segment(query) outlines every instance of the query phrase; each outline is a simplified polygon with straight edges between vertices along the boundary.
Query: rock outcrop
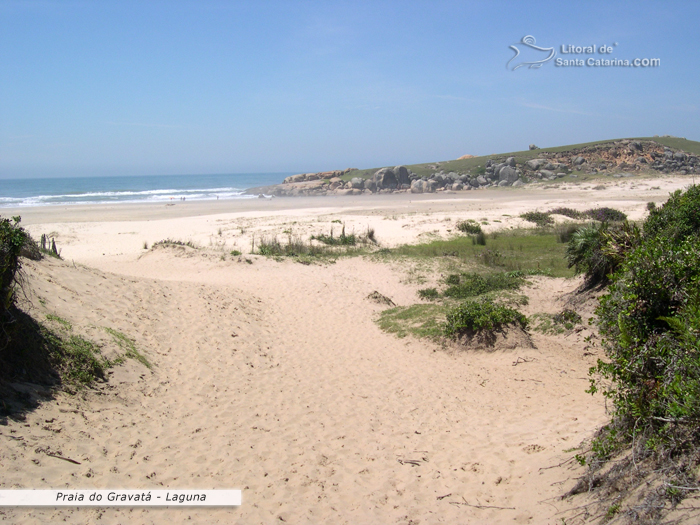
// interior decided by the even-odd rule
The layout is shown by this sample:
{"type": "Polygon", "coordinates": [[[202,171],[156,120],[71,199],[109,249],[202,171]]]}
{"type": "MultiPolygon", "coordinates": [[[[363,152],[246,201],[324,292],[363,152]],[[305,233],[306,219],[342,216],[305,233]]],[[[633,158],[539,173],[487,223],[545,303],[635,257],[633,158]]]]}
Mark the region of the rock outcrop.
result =
{"type": "Polygon", "coordinates": [[[700,159],[695,155],[666,147],[652,140],[642,141],[620,140],[557,152],[542,151],[537,148],[537,158],[518,161],[516,157],[504,157],[490,156],[482,165],[461,171],[445,171],[440,163],[424,166],[430,174],[420,176],[405,166],[385,167],[369,174],[365,172],[360,176],[350,177],[355,168],[326,172],[299,174],[287,177],[281,185],[249,189],[248,193],[281,196],[324,195],[352,195],[399,192],[410,192],[415,194],[445,191],[468,191],[485,187],[500,186],[520,187],[531,182],[555,180],[562,177],[601,173],[613,177],[627,177],[642,172],[652,172],[686,174],[700,173],[700,159]]]}

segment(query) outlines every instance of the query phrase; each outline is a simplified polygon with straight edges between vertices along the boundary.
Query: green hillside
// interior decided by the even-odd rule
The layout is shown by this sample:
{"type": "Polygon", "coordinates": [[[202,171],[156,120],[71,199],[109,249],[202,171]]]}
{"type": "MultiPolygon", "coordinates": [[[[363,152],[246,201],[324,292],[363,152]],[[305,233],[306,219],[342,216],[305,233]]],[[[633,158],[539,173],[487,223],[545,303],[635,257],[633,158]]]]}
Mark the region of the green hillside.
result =
{"type": "MultiPolygon", "coordinates": [[[[700,155],[700,142],[688,140],[684,138],[666,136],[668,137],[641,137],[622,139],[613,139],[532,150],[517,151],[476,157],[462,160],[453,160],[409,165],[405,166],[420,176],[429,175],[437,171],[451,172],[464,172],[468,170],[474,173],[479,173],[480,169],[483,169],[487,161],[493,159],[503,159],[507,157],[515,157],[517,163],[520,164],[528,160],[540,157],[543,152],[560,153],[597,145],[615,142],[621,140],[652,141],[675,150],[681,150],[691,154],[700,155]]],[[[375,173],[379,168],[371,168],[352,172],[341,178],[348,180],[353,177],[368,177],[375,173]]]]}

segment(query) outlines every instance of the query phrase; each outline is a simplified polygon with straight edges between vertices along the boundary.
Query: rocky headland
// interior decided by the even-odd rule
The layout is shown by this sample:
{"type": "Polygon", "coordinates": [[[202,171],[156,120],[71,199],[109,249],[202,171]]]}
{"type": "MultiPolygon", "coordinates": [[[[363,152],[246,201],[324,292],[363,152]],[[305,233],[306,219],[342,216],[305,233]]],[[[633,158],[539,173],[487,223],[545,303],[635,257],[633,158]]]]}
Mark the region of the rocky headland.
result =
{"type": "Polygon", "coordinates": [[[285,178],[282,184],[249,189],[247,193],[280,196],[350,195],[404,192],[416,193],[455,192],[468,191],[497,186],[519,187],[530,183],[598,174],[617,178],[634,176],[642,173],[687,174],[700,173],[700,159],[697,155],[663,145],[653,140],[618,140],[557,151],[530,149],[527,154],[493,155],[482,157],[466,155],[457,160],[469,161],[469,165],[454,166],[455,161],[412,166],[385,167],[374,170],[359,170],[355,168],[323,172],[298,174],[285,178]]]}

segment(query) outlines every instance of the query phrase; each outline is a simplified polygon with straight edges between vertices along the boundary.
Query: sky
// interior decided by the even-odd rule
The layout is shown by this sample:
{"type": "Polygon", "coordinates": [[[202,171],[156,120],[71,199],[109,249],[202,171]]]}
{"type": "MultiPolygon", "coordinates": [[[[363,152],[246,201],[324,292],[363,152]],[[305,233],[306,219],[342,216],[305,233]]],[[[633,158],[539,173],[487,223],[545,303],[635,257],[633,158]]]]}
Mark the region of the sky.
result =
{"type": "Polygon", "coordinates": [[[0,178],[220,173],[305,172],[419,163],[527,149],[531,143],[544,147],[615,138],[670,134],[700,141],[700,30],[700,1],[501,2],[495,1],[344,1],[99,0],[0,0],[0,178]],[[658,67],[556,66],[556,59],[660,59],[658,67]],[[563,54],[561,46],[610,46],[609,54],[563,54]],[[557,56],[535,68],[528,65],[551,55],[522,44],[524,36],[534,37],[536,47],[553,48],[557,56]]]}

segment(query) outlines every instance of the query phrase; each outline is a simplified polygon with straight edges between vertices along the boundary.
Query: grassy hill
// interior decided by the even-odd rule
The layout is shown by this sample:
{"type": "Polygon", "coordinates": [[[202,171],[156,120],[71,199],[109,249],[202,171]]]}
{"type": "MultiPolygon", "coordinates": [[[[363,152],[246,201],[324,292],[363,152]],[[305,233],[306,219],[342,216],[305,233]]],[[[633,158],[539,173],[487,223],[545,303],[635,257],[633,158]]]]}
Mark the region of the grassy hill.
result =
{"type": "MultiPolygon", "coordinates": [[[[518,151],[474,157],[469,159],[434,162],[410,165],[405,165],[420,176],[429,175],[440,170],[447,172],[465,172],[469,170],[473,173],[479,173],[489,159],[503,159],[507,157],[515,157],[517,163],[520,164],[528,160],[540,157],[543,152],[549,152],[556,153],[572,151],[590,146],[595,146],[615,142],[620,140],[641,141],[652,141],[675,150],[679,150],[696,155],[700,155],[700,142],[688,140],[684,138],[666,136],[664,137],[641,137],[622,139],[613,139],[532,150],[518,151]]],[[[368,178],[380,168],[370,168],[352,172],[342,177],[345,181],[355,177],[368,178]]]]}

